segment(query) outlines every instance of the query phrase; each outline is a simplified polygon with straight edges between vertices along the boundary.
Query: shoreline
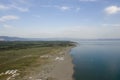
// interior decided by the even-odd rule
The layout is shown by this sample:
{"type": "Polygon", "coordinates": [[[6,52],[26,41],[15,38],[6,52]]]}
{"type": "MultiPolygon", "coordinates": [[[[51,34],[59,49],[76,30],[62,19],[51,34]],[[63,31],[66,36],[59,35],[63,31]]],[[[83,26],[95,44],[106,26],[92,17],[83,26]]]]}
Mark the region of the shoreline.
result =
{"type": "Polygon", "coordinates": [[[72,62],[72,58],[70,54],[70,52],[72,48],[71,46],[70,48],[66,48],[68,49],[64,52],[64,60],[56,63],[56,64],[53,70],[51,71],[50,76],[54,78],[56,79],[54,80],[73,80],[74,66],[72,62]]]}

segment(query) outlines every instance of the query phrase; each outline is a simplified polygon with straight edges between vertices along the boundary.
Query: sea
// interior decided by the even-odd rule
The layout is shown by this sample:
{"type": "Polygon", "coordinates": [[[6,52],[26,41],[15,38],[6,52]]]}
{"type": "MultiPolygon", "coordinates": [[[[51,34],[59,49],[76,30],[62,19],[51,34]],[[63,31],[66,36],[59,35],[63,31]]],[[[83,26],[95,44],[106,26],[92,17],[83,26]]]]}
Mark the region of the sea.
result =
{"type": "Polygon", "coordinates": [[[92,40],[94,41],[90,40],[86,40],[88,41],[78,41],[78,43],[77,47],[73,48],[71,51],[71,55],[73,59],[74,68],[74,72],[73,77],[75,80],[120,80],[120,40],[92,40]]]}

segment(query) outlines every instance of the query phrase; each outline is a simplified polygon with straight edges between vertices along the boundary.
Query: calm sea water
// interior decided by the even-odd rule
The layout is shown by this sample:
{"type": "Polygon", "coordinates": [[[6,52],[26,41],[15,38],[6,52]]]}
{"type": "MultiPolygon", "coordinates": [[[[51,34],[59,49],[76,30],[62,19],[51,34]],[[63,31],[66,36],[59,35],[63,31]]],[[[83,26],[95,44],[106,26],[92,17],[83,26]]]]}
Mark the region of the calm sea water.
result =
{"type": "Polygon", "coordinates": [[[72,76],[76,79],[74,80],[120,80],[120,41],[80,41],[78,47],[77,47],[73,49],[72,48],[71,54],[73,58],[73,62],[75,65],[74,69],[75,71],[74,76],[72,76]]]}

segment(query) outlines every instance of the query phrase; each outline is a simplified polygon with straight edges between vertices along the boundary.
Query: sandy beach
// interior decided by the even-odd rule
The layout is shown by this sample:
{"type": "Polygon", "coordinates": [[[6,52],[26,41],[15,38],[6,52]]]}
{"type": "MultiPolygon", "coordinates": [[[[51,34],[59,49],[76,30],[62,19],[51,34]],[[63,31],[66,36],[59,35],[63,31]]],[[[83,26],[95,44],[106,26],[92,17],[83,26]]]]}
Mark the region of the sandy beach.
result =
{"type": "Polygon", "coordinates": [[[56,79],[57,80],[73,80],[72,76],[73,74],[73,68],[72,59],[69,53],[70,52],[70,48],[66,50],[64,54],[64,60],[62,61],[57,62],[53,70],[51,71],[50,76],[56,79]]]}

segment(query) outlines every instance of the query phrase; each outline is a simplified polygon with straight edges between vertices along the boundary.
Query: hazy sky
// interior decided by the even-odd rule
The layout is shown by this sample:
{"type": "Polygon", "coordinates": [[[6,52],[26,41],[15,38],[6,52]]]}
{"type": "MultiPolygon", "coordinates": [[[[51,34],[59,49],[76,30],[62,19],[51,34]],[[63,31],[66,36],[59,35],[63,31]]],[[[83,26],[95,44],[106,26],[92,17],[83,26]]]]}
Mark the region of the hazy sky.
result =
{"type": "Polygon", "coordinates": [[[66,38],[120,38],[120,0],[0,0],[0,36],[12,36],[25,37],[29,37],[48,38],[59,37],[66,38]]]}

